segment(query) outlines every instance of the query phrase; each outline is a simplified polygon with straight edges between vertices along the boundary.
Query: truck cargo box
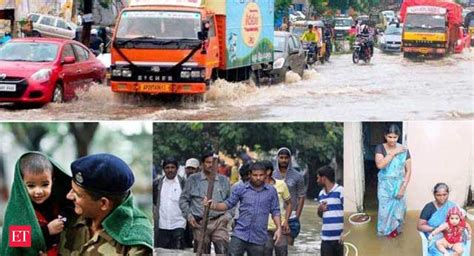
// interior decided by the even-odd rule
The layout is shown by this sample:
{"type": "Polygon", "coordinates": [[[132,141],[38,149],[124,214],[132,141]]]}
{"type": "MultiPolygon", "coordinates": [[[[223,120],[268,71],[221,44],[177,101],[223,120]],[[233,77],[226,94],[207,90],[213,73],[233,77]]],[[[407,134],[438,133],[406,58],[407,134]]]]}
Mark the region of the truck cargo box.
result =
{"type": "Polygon", "coordinates": [[[404,22],[406,17],[407,8],[413,6],[432,6],[441,7],[447,9],[448,15],[447,14],[448,22],[452,25],[458,25],[462,24],[462,7],[454,2],[435,0],[404,0],[401,6],[400,13],[400,17],[402,22],[404,22]]]}

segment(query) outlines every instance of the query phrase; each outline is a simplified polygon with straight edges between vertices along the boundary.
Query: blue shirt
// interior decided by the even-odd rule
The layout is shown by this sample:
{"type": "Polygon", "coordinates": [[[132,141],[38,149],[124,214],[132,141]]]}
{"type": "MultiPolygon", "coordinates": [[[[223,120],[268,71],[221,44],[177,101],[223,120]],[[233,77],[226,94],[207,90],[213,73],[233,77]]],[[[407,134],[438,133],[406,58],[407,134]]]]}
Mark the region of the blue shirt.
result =
{"type": "Polygon", "coordinates": [[[236,225],[232,235],[244,241],[260,245],[265,245],[267,238],[267,234],[268,216],[270,213],[274,216],[280,216],[280,212],[277,192],[274,187],[266,184],[259,190],[257,190],[249,183],[244,183],[238,185],[227,200],[223,201],[229,209],[235,207],[238,202],[240,202],[239,213],[239,217],[236,221],[236,225]]]}
{"type": "Polygon", "coordinates": [[[325,241],[329,241],[340,240],[341,235],[343,231],[344,224],[343,201],[343,187],[335,183],[334,186],[327,194],[325,190],[326,189],[322,189],[319,194],[318,200],[320,203],[324,201],[328,203],[327,204],[328,210],[324,212],[322,216],[323,220],[321,240],[325,241]]]}

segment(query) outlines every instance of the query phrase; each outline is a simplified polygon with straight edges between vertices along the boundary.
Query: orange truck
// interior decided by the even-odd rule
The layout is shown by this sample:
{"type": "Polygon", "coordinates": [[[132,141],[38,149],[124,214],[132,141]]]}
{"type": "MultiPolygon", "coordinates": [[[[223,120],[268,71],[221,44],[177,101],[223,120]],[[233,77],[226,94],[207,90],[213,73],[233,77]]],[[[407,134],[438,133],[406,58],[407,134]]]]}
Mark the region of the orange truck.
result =
{"type": "Polygon", "coordinates": [[[273,18],[274,0],[233,1],[228,0],[130,0],[130,6],[122,10],[118,18],[111,48],[112,63],[111,68],[111,90],[120,93],[193,95],[202,96],[209,88],[213,79],[222,78],[231,81],[253,79],[258,83],[260,77],[272,68],[273,56],[273,18]]]}

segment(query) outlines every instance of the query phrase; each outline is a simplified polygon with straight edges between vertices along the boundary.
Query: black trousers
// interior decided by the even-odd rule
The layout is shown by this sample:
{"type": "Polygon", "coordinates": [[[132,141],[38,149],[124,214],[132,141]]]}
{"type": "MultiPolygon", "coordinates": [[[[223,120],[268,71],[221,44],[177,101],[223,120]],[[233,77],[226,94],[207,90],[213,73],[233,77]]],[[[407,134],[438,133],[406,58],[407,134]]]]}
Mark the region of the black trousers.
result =
{"type": "Polygon", "coordinates": [[[322,241],[321,246],[321,256],[343,256],[343,245],[338,241],[322,241]]]}
{"type": "Polygon", "coordinates": [[[184,229],[182,228],[176,228],[178,229],[170,230],[158,229],[157,234],[157,247],[169,249],[184,249],[184,229]]]}

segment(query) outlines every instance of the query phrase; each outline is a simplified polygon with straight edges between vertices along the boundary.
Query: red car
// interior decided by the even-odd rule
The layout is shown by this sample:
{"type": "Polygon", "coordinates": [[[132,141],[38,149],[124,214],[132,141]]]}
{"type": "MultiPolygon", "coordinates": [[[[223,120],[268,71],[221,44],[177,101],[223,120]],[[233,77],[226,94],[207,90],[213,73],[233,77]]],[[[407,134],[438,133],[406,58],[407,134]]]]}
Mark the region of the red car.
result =
{"type": "Polygon", "coordinates": [[[54,102],[59,103],[74,98],[76,89],[82,88],[94,81],[100,82],[104,81],[106,73],[105,66],[96,58],[92,52],[79,42],[65,39],[47,38],[25,38],[21,39],[14,39],[5,44],[0,47],[0,102],[13,102],[36,103],[44,105],[49,102],[54,102]]]}
{"type": "Polygon", "coordinates": [[[455,46],[454,52],[457,53],[462,53],[463,49],[471,47],[470,46],[470,37],[465,28],[461,27],[459,27],[459,36],[460,38],[456,41],[455,46]]]}

